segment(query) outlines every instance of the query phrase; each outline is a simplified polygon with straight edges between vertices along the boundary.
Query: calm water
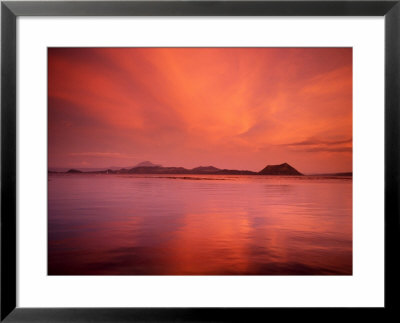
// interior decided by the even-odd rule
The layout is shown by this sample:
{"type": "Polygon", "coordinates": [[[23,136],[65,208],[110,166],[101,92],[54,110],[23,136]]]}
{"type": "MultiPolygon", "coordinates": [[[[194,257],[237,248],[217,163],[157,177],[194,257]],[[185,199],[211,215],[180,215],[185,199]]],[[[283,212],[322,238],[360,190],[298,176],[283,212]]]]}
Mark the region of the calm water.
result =
{"type": "Polygon", "coordinates": [[[352,178],[285,177],[265,176],[150,175],[75,175],[55,174],[49,176],[49,228],[49,275],[324,275],[329,274],[352,275],[352,178]]]}

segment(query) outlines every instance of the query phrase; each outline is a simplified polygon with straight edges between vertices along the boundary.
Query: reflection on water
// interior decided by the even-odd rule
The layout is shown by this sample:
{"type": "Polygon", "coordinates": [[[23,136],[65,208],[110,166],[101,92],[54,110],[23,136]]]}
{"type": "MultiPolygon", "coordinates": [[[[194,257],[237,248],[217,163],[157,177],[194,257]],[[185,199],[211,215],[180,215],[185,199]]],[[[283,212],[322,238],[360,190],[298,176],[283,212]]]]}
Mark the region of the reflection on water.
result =
{"type": "Polygon", "coordinates": [[[328,275],[352,275],[352,178],[281,177],[267,176],[202,176],[100,175],[73,175],[55,174],[49,176],[49,199],[48,266],[50,275],[328,275]]]}

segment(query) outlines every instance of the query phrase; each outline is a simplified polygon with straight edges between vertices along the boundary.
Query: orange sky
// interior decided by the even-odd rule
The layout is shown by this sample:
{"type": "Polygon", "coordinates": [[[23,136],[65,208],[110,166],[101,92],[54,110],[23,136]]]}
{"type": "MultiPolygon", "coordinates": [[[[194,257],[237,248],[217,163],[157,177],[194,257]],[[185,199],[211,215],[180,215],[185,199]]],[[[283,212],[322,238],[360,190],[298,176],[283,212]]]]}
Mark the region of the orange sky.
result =
{"type": "Polygon", "coordinates": [[[289,163],[301,172],[310,173],[352,171],[352,48],[49,48],[48,53],[48,117],[49,167],[85,168],[134,165],[146,159],[164,166],[181,166],[189,168],[212,165],[220,168],[260,170],[268,164],[289,163]]]}

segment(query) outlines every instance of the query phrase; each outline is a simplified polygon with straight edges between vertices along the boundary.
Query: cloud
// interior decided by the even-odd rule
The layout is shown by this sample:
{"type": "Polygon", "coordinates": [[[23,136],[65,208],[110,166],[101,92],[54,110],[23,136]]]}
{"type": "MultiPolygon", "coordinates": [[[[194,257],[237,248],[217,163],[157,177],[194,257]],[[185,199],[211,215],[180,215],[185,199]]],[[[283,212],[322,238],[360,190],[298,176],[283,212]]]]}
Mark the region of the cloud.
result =
{"type": "Polygon", "coordinates": [[[302,141],[288,143],[281,145],[288,147],[291,151],[300,152],[335,152],[339,153],[348,152],[352,152],[352,138],[340,140],[324,140],[313,138],[309,138],[302,141]]]}
{"type": "Polygon", "coordinates": [[[48,106],[49,165],[76,164],[85,160],[95,167],[130,164],[132,159],[157,161],[164,160],[163,164],[195,167],[202,163],[214,163],[227,168],[259,169],[261,163],[272,160],[292,160],[295,165],[303,170],[342,169],[351,168],[351,154],[338,153],[351,150],[352,114],[352,48],[58,48],[49,50],[48,106]]]}
{"type": "Polygon", "coordinates": [[[74,152],[69,154],[69,155],[75,157],[85,157],[104,158],[130,158],[135,159],[136,157],[132,155],[115,152],[74,152]]]}
{"type": "Polygon", "coordinates": [[[301,150],[301,151],[306,152],[352,152],[352,147],[333,147],[335,148],[327,147],[316,147],[312,148],[309,148],[301,150]]]}
{"type": "Polygon", "coordinates": [[[309,139],[302,141],[283,144],[285,146],[311,146],[315,145],[332,146],[352,143],[352,138],[347,139],[343,140],[330,141],[328,140],[321,140],[309,138],[309,139]]]}

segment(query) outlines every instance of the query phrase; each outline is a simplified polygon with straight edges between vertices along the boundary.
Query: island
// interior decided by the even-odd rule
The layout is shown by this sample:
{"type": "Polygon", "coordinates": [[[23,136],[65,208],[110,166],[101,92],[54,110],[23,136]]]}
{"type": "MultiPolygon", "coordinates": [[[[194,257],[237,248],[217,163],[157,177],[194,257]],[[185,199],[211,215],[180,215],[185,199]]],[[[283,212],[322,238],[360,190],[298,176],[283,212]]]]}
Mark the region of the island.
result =
{"type": "Polygon", "coordinates": [[[276,165],[269,165],[259,172],[258,174],[263,175],[291,175],[296,176],[303,175],[290,165],[286,163],[282,163],[284,164],[276,165]]]}

